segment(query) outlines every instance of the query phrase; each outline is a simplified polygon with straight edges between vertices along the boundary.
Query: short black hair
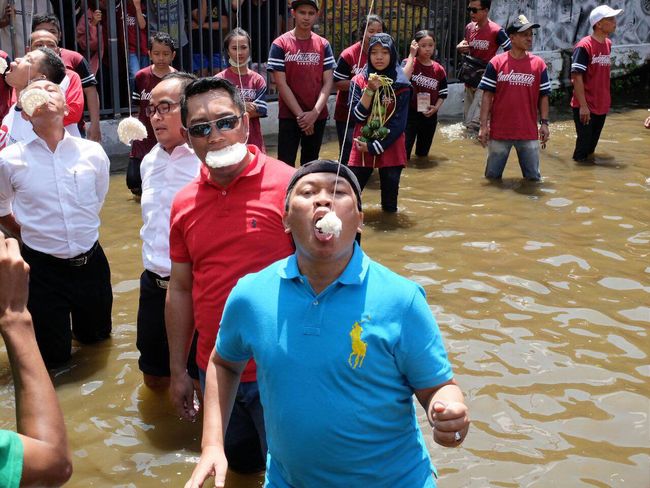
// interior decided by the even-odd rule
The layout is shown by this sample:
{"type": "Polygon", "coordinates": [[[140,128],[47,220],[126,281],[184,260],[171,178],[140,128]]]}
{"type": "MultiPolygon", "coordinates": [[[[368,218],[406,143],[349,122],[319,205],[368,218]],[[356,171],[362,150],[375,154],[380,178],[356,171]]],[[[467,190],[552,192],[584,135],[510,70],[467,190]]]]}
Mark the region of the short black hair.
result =
{"type": "Polygon", "coordinates": [[[49,13],[43,14],[35,14],[32,19],[31,30],[35,31],[37,26],[44,23],[49,23],[53,24],[56,28],[59,34],[61,34],[61,29],[60,22],[57,16],[49,13]]]}
{"type": "Polygon", "coordinates": [[[64,64],[60,57],[52,50],[48,48],[42,47],[37,49],[45,54],[45,58],[39,63],[39,71],[45,76],[47,80],[57,84],[59,84],[66,78],[66,69],[64,64]]]}
{"type": "Polygon", "coordinates": [[[245,113],[245,104],[242,98],[239,90],[236,86],[226,79],[210,77],[203,77],[193,81],[186,86],[184,93],[181,97],[180,103],[181,107],[181,117],[183,125],[187,128],[187,121],[188,111],[187,107],[189,98],[204,93],[215,90],[221,90],[226,91],[241,114],[245,113]]]}
{"type": "Polygon", "coordinates": [[[359,25],[357,33],[358,37],[358,40],[363,41],[364,34],[366,30],[367,24],[380,23],[382,27],[382,32],[387,32],[387,27],[383,19],[378,15],[374,14],[370,14],[363,18],[363,19],[359,25]]]}
{"type": "Polygon", "coordinates": [[[168,80],[179,80],[180,84],[181,92],[184,92],[184,90],[189,84],[198,79],[196,75],[192,73],[185,72],[179,71],[173,71],[175,72],[168,73],[161,78],[161,82],[168,80]]]}
{"type": "Polygon", "coordinates": [[[148,48],[150,51],[153,47],[153,43],[156,42],[167,46],[171,49],[172,53],[176,52],[176,48],[175,43],[171,36],[165,32],[157,32],[151,36],[150,36],[148,44],[148,48]]]}
{"type": "Polygon", "coordinates": [[[481,7],[488,10],[492,7],[491,6],[492,0],[480,0],[481,7]]]}

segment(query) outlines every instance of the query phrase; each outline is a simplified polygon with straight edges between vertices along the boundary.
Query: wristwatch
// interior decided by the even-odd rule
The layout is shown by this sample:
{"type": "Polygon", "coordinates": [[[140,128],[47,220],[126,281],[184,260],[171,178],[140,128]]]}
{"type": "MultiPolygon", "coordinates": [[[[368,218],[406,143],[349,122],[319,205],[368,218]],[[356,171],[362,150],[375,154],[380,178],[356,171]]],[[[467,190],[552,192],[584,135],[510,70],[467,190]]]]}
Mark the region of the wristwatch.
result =
{"type": "Polygon", "coordinates": [[[547,119],[541,119],[540,121],[540,125],[547,125],[548,127],[549,123],[549,120],[547,119]]]}

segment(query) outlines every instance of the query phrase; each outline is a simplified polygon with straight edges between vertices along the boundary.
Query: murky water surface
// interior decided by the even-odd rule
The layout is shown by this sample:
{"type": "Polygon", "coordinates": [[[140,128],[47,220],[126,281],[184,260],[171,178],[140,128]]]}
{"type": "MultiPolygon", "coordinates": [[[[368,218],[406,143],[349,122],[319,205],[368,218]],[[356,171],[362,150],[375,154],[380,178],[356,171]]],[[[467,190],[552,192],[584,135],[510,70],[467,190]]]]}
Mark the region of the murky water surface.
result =
{"type": "MultiPolygon", "coordinates": [[[[552,139],[542,156],[543,184],[522,184],[517,163],[512,157],[502,184],[490,184],[482,178],[486,152],[474,141],[461,138],[458,124],[441,122],[429,159],[414,162],[403,174],[398,215],[382,215],[378,205],[378,181],[373,181],[364,193],[366,216],[363,246],[372,257],[422,285],[443,332],[457,376],[470,404],[473,427],[462,449],[445,449],[430,443],[430,452],[441,473],[440,487],[650,487],[650,372],[648,332],[650,325],[650,131],[642,129],[645,110],[629,110],[609,115],[595,166],[577,166],[570,159],[574,135],[572,121],[552,123],[552,139]]],[[[57,372],[55,380],[67,421],[75,471],[69,487],[125,487],[182,486],[192,470],[200,449],[200,426],[179,421],[165,397],[143,387],[137,364],[135,324],[140,271],[139,206],[127,196],[123,174],[115,174],[104,210],[101,240],[111,263],[115,296],[113,337],[109,343],[78,350],[69,368],[57,372]]],[[[13,403],[4,356],[0,376],[0,427],[13,428],[13,403]]],[[[230,487],[259,486],[259,479],[230,479],[230,487]]],[[[322,155],[336,158],[336,143],[327,144],[322,155]]]]}

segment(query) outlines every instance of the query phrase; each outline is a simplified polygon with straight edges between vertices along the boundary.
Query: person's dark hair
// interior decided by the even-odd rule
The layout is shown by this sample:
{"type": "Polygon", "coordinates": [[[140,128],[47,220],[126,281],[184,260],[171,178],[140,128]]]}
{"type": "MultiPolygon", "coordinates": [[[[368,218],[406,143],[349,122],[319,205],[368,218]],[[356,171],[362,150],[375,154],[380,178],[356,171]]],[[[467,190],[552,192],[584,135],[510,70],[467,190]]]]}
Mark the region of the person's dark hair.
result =
{"type": "Polygon", "coordinates": [[[482,8],[487,9],[489,10],[491,7],[492,0],[480,0],[480,4],[482,8]]]}
{"type": "Polygon", "coordinates": [[[52,50],[48,48],[42,47],[37,50],[44,53],[45,57],[39,64],[39,72],[45,76],[47,80],[57,84],[59,84],[66,78],[66,69],[64,64],[60,57],[52,50]]]}
{"type": "Polygon", "coordinates": [[[178,80],[179,82],[181,95],[181,99],[185,89],[189,84],[198,79],[197,76],[192,73],[183,72],[179,71],[168,73],[161,78],[161,82],[168,80],[178,80]]]}
{"type": "Polygon", "coordinates": [[[224,38],[223,41],[224,51],[228,52],[229,45],[233,38],[241,36],[247,38],[249,48],[253,47],[250,35],[243,28],[237,27],[229,32],[224,38]]]}
{"type": "Polygon", "coordinates": [[[184,93],[181,97],[180,103],[181,111],[181,119],[184,126],[187,127],[188,105],[188,101],[191,97],[215,90],[222,90],[228,93],[229,96],[241,114],[245,113],[245,104],[241,96],[239,89],[232,83],[225,79],[210,77],[203,77],[193,81],[186,86],[184,93]]]}
{"type": "Polygon", "coordinates": [[[157,32],[153,35],[149,37],[148,48],[150,51],[153,47],[153,43],[156,42],[167,46],[171,49],[172,53],[176,52],[176,48],[175,43],[171,36],[165,32],[157,32]]]}
{"type": "Polygon", "coordinates": [[[431,37],[434,43],[436,43],[435,33],[431,30],[424,29],[424,30],[417,31],[414,36],[415,41],[418,42],[422,39],[426,37],[431,37]]]}
{"type": "Polygon", "coordinates": [[[57,29],[60,36],[61,32],[60,22],[57,16],[53,14],[45,13],[47,14],[38,14],[34,15],[32,19],[31,30],[32,32],[36,30],[36,27],[40,25],[40,24],[49,23],[53,24],[57,29]]]}
{"type": "Polygon", "coordinates": [[[380,23],[382,27],[382,32],[387,32],[387,27],[383,19],[379,15],[371,14],[362,19],[357,32],[358,40],[362,41],[364,34],[367,24],[380,23]]]}

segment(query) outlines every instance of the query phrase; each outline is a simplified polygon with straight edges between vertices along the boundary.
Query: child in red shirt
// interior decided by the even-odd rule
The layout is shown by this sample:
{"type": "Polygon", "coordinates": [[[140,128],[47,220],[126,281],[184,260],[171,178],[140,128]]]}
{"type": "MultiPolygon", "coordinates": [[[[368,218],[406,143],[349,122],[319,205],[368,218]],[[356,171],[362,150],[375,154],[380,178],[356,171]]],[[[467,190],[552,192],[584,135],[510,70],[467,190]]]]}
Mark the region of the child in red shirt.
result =
{"type": "Polygon", "coordinates": [[[157,142],[150,120],[146,113],[146,108],[149,104],[152,90],[166,74],[176,71],[171,65],[175,55],[175,45],[168,33],[158,32],[149,39],[149,55],[152,64],[136,73],[134,83],[135,87],[132,96],[132,100],[138,103],[138,119],[147,127],[147,138],[143,140],[135,140],[132,145],[126,177],[127,186],[134,195],[140,196],[142,192],[141,186],[142,182],[140,174],[140,164],[145,155],[153,148],[157,142]]]}
{"type": "Polygon", "coordinates": [[[431,147],[437,124],[437,113],[447,97],[448,92],[446,72],[442,66],[433,60],[436,49],[435,34],[429,30],[421,30],[416,33],[412,43],[409,57],[405,62],[404,71],[406,76],[410,79],[413,89],[409,110],[406,132],[406,144],[407,158],[410,159],[413,146],[417,138],[416,156],[423,157],[427,156],[431,147]]]}
{"type": "Polygon", "coordinates": [[[228,55],[230,67],[218,73],[215,77],[226,79],[239,88],[242,97],[246,105],[246,109],[249,119],[249,127],[248,144],[255,144],[262,152],[267,153],[261,129],[260,118],[267,115],[266,93],[267,89],[266,82],[260,74],[248,68],[251,50],[251,39],[248,33],[240,28],[236,28],[225,37],[223,43],[228,55]]]}
{"type": "Polygon", "coordinates": [[[383,33],[373,35],[369,41],[368,62],[364,71],[353,78],[350,88],[350,103],[353,107],[352,115],[356,125],[354,131],[354,141],[349,162],[349,166],[354,173],[363,189],[374,169],[379,168],[381,191],[381,207],[386,212],[396,212],[400,175],[406,164],[405,133],[409,103],[411,95],[410,84],[399,63],[396,46],[391,36],[383,33]],[[394,96],[384,96],[381,102],[386,118],[384,126],[387,130],[383,138],[367,138],[362,135],[365,127],[372,128],[373,120],[371,107],[380,85],[380,81],[372,75],[386,76],[391,79],[394,96]]]}

